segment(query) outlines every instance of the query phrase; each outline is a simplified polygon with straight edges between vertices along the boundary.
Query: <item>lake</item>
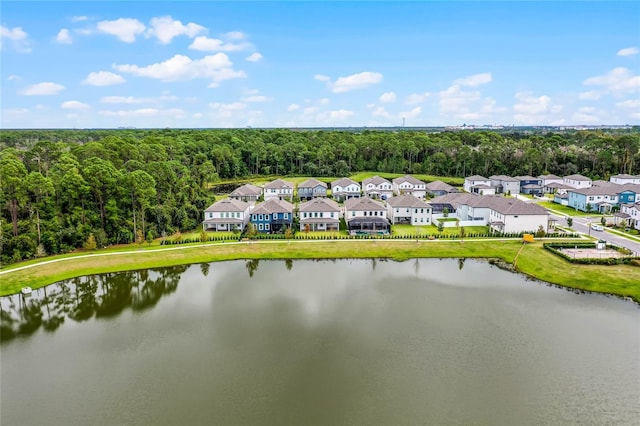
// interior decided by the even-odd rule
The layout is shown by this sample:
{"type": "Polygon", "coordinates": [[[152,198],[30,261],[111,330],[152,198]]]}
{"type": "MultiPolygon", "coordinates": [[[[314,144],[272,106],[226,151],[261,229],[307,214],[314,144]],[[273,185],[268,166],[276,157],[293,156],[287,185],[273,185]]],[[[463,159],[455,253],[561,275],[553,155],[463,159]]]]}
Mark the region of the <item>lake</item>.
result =
{"type": "Polygon", "coordinates": [[[85,277],[36,290],[30,298],[19,295],[1,298],[2,314],[0,421],[2,425],[200,424],[235,425],[347,425],[454,424],[518,425],[565,424],[596,425],[637,425],[640,414],[640,310],[636,304],[613,297],[567,291],[496,268],[480,260],[422,259],[402,262],[376,260],[264,261],[234,261],[85,277]]]}

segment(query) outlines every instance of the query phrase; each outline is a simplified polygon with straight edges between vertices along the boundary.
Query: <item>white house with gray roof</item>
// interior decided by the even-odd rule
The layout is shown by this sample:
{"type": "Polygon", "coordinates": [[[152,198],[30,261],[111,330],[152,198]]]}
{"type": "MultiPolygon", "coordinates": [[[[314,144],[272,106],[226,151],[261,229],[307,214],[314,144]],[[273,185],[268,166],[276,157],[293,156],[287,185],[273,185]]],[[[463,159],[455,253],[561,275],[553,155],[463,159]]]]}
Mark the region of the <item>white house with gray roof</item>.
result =
{"type": "Polygon", "coordinates": [[[409,175],[404,175],[406,176],[399,177],[392,180],[393,190],[395,195],[405,194],[409,194],[415,197],[422,199],[426,198],[426,183],[414,177],[409,175]]]}
{"type": "Polygon", "coordinates": [[[509,194],[514,195],[520,193],[520,181],[516,178],[504,175],[494,175],[490,176],[491,185],[495,188],[495,194],[509,194]]]}
{"type": "Polygon", "coordinates": [[[374,176],[363,180],[362,187],[364,193],[367,197],[376,199],[380,199],[384,200],[393,196],[393,187],[391,182],[386,179],[382,178],[378,176],[374,176]]]}
{"type": "Polygon", "coordinates": [[[392,224],[409,224],[419,226],[431,225],[431,206],[423,201],[410,194],[403,194],[391,198],[386,201],[387,207],[387,216],[392,224]]]}
{"type": "Polygon", "coordinates": [[[610,182],[617,184],[623,185],[626,184],[640,184],[640,175],[636,176],[637,175],[623,174],[619,174],[610,177],[610,182]]]}
{"type": "Polygon", "coordinates": [[[274,199],[287,200],[292,201],[293,197],[294,189],[294,184],[290,182],[285,181],[281,179],[277,179],[273,181],[268,183],[264,187],[264,200],[274,199]]]}
{"type": "Polygon", "coordinates": [[[342,179],[335,180],[331,182],[331,190],[333,198],[339,201],[343,201],[347,199],[354,198],[359,198],[361,194],[361,185],[357,182],[351,179],[347,178],[340,178],[342,179]]]}
{"type": "Polygon", "coordinates": [[[233,191],[229,194],[229,198],[231,198],[247,202],[251,202],[255,203],[262,194],[264,188],[251,184],[244,184],[233,191]]]}
{"type": "Polygon", "coordinates": [[[389,229],[389,221],[387,217],[387,210],[385,205],[370,198],[365,197],[346,200],[344,204],[345,212],[345,219],[351,233],[388,233],[389,229]]]}
{"type": "Polygon", "coordinates": [[[206,209],[204,213],[203,229],[207,231],[232,231],[236,230],[243,231],[249,220],[250,204],[246,202],[230,198],[225,198],[213,204],[206,209]]]}
{"type": "Polygon", "coordinates": [[[621,206],[620,213],[625,216],[627,226],[629,226],[635,229],[640,230],[640,202],[636,203],[622,204],[621,206]]]}
{"type": "Polygon", "coordinates": [[[579,174],[571,174],[573,175],[563,176],[563,184],[571,187],[577,189],[588,188],[592,186],[592,180],[589,178],[579,174]]]}
{"type": "Polygon", "coordinates": [[[335,231],[339,230],[340,216],[340,206],[333,200],[325,198],[315,198],[299,205],[298,213],[301,231],[309,230],[310,231],[335,231]]]}
{"type": "Polygon", "coordinates": [[[455,193],[459,192],[457,188],[453,187],[453,186],[439,180],[437,180],[426,184],[426,190],[429,195],[433,197],[444,195],[451,193],[455,193]]]}
{"type": "Polygon", "coordinates": [[[485,177],[477,175],[473,175],[465,178],[464,185],[463,187],[466,192],[479,194],[480,195],[490,195],[495,194],[496,190],[491,184],[491,180],[485,177]]]}
{"type": "Polygon", "coordinates": [[[509,197],[496,200],[490,204],[489,209],[490,213],[489,218],[489,225],[494,231],[505,233],[516,233],[527,232],[534,233],[541,229],[548,233],[549,227],[549,219],[550,215],[548,211],[542,207],[534,203],[527,203],[517,199],[509,197]]]}

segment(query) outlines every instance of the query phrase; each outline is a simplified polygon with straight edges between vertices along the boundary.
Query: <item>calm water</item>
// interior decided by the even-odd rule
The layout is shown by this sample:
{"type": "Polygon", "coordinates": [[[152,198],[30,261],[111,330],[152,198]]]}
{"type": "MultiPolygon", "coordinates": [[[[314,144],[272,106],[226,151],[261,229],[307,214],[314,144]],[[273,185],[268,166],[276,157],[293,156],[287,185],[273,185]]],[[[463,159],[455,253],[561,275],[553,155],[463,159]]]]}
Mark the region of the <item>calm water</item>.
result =
{"type": "Polygon", "coordinates": [[[640,417],[640,309],[630,302],[598,295],[579,294],[547,286],[498,269],[480,261],[420,260],[400,263],[367,260],[337,261],[240,261],[84,278],[38,290],[31,298],[2,298],[2,324],[0,421],[1,425],[194,424],[350,425],[451,424],[529,425],[558,424],[601,425],[638,425],[640,417]]]}

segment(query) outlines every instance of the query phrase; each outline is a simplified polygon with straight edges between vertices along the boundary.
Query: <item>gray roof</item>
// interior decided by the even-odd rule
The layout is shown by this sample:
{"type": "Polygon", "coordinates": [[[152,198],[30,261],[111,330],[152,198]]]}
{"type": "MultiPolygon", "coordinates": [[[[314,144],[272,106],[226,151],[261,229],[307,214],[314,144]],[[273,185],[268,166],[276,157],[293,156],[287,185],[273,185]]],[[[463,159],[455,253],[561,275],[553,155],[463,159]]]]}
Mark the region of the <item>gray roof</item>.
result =
{"type": "Polygon", "coordinates": [[[252,184],[244,184],[233,191],[230,195],[233,196],[259,196],[262,192],[262,188],[252,184]]]}
{"type": "Polygon", "coordinates": [[[466,177],[465,180],[472,181],[477,181],[482,180],[486,181],[489,180],[491,180],[479,175],[472,175],[474,176],[466,177]]]}
{"type": "Polygon", "coordinates": [[[225,198],[213,204],[206,209],[205,212],[242,212],[246,211],[249,206],[249,204],[243,201],[238,200],[231,198],[225,198]]]}
{"type": "Polygon", "coordinates": [[[617,195],[620,191],[618,186],[614,184],[609,184],[611,185],[593,186],[588,188],[572,189],[568,191],[571,192],[580,194],[585,195],[617,195]]]}
{"type": "Polygon", "coordinates": [[[334,201],[330,199],[322,198],[316,198],[309,201],[299,204],[299,212],[339,212],[340,208],[338,204],[334,201]]]}
{"type": "Polygon", "coordinates": [[[520,181],[529,180],[535,180],[537,181],[541,179],[539,178],[534,177],[527,175],[523,175],[521,176],[516,176],[515,179],[520,181]]]}
{"type": "Polygon", "coordinates": [[[422,181],[410,175],[407,175],[393,179],[393,183],[398,184],[398,185],[404,182],[408,182],[412,184],[413,185],[425,185],[425,182],[422,181]]]}
{"type": "Polygon", "coordinates": [[[401,207],[424,208],[430,208],[431,206],[423,201],[410,194],[403,194],[398,196],[392,197],[386,200],[387,204],[393,207],[401,207]]]}
{"type": "Polygon", "coordinates": [[[344,204],[347,211],[382,211],[386,210],[383,204],[366,197],[362,198],[354,198],[346,200],[344,204]]]}
{"type": "Polygon", "coordinates": [[[535,203],[527,203],[513,197],[506,197],[499,195],[488,195],[482,196],[464,193],[458,194],[448,194],[440,197],[436,197],[430,200],[430,204],[450,204],[457,209],[459,205],[467,205],[476,208],[489,208],[501,214],[512,215],[547,215],[548,211],[535,203]]]}
{"type": "Polygon", "coordinates": [[[552,174],[548,174],[546,175],[542,175],[538,176],[538,178],[546,180],[561,180],[562,178],[562,177],[552,174]]]}
{"type": "Polygon", "coordinates": [[[336,186],[344,187],[355,184],[359,187],[361,187],[359,183],[349,178],[340,178],[342,179],[335,180],[331,182],[331,186],[332,188],[336,186]]]}
{"type": "Polygon", "coordinates": [[[565,176],[564,179],[576,180],[583,181],[591,181],[591,179],[582,175],[578,174],[573,174],[571,175],[565,176]]]}
{"type": "Polygon", "coordinates": [[[281,179],[277,179],[271,182],[270,182],[265,185],[265,189],[272,189],[289,188],[293,190],[294,186],[291,182],[284,181],[281,179]]]}
{"type": "Polygon", "coordinates": [[[298,185],[298,188],[314,188],[318,186],[321,186],[326,189],[327,188],[327,184],[323,182],[313,178],[312,178],[305,181],[298,185]]]}
{"type": "Polygon", "coordinates": [[[426,188],[433,191],[445,191],[450,192],[456,189],[452,186],[439,180],[437,180],[426,184],[426,188]]]}
{"type": "Polygon", "coordinates": [[[363,186],[365,186],[370,183],[372,183],[377,186],[383,183],[392,183],[385,179],[378,176],[374,176],[370,178],[368,178],[363,180],[363,186]]]}
{"type": "Polygon", "coordinates": [[[516,182],[519,180],[517,179],[509,176],[503,175],[494,175],[489,177],[490,180],[497,180],[511,182],[516,182]]]}
{"type": "Polygon", "coordinates": [[[616,174],[618,175],[611,176],[611,178],[628,179],[636,179],[640,178],[640,175],[638,176],[627,174],[616,174]]]}
{"type": "Polygon", "coordinates": [[[285,200],[271,199],[254,206],[255,207],[251,213],[254,214],[261,214],[284,213],[293,213],[294,205],[285,200]]]}

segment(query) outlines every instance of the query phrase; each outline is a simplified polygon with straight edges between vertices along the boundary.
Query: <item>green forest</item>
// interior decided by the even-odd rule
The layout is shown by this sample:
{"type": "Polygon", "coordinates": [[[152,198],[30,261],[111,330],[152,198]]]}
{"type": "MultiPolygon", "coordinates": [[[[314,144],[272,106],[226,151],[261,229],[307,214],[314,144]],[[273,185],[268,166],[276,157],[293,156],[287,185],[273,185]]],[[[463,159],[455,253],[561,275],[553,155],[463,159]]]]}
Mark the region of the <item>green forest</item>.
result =
{"type": "Polygon", "coordinates": [[[0,260],[3,264],[75,250],[145,240],[198,228],[205,208],[216,200],[209,186],[217,182],[231,181],[239,183],[257,176],[286,176],[343,177],[364,171],[388,173],[460,177],[476,174],[537,175],[551,173],[561,175],[580,173],[595,179],[608,179],[610,175],[619,173],[640,174],[640,131],[636,129],[555,132],[551,131],[448,131],[434,132],[398,129],[394,131],[374,130],[351,131],[341,130],[230,129],[113,129],[109,130],[1,130],[0,138],[0,260]]]}

